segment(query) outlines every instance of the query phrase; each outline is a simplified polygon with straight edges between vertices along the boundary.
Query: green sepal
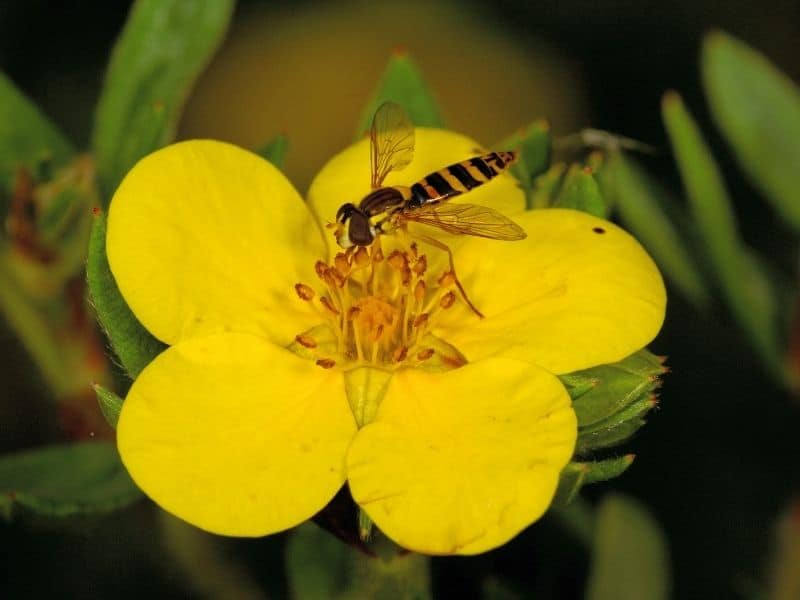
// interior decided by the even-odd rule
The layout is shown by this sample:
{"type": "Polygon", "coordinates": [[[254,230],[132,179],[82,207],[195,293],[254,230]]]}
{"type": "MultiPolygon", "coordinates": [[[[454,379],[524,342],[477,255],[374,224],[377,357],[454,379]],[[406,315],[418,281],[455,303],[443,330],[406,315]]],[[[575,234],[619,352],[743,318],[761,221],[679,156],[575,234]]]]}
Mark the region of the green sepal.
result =
{"type": "Polygon", "coordinates": [[[619,362],[607,365],[603,365],[561,376],[559,376],[573,400],[573,405],[580,430],[589,430],[592,426],[612,418],[642,397],[649,395],[660,386],[659,377],[667,371],[663,364],[663,359],[644,349],[619,362]]]}
{"type": "Polygon", "coordinates": [[[7,519],[11,519],[17,511],[52,517],[62,517],[106,513],[123,507],[140,498],[141,494],[125,470],[113,445],[105,442],[85,442],[76,444],[57,445],[33,449],[0,457],[0,514],[7,519]]]}
{"type": "Polygon", "coordinates": [[[423,78],[421,71],[406,53],[396,52],[392,56],[360,118],[354,139],[359,140],[370,130],[373,117],[378,107],[385,102],[392,101],[401,105],[414,125],[420,127],[431,127],[440,128],[444,126],[439,107],[423,78]]]}
{"type": "Polygon", "coordinates": [[[376,556],[369,556],[358,550],[343,543],[313,523],[306,523],[293,530],[286,547],[287,578],[291,597],[297,600],[329,599],[334,600],[354,600],[364,598],[412,598],[416,600],[428,600],[431,596],[430,559],[424,555],[403,551],[377,531],[370,548],[376,556]]]}
{"type": "Polygon", "coordinates": [[[591,567],[585,596],[586,600],[666,600],[670,595],[670,570],[668,552],[665,537],[658,524],[644,506],[632,498],[616,494],[605,496],[596,513],[591,567]]]}
{"type": "Polygon", "coordinates": [[[679,208],[661,187],[632,159],[619,152],[611,152],[604,166],[598,173],[598,180],[603,194],[607,201],[614,206],[624,224],[648,250],[668,279],[696,306],[705,307],[709,305],[710,295],[708,287],[692,253],[687,248],[688,239],[681,235],[667,213],[679,213],[679,208]]]}
{"type": "Polygon", "coordinates": [[[138,0],[133,6],[123,30],[114,47],[96,113],[91,147],[98,163],[98,173],[104,197],[109,198],[125,174],[140,158],[172,141],[182,109],[190,88],[207,64],[224,36],[233,10],[233,0],[219,0],[211,2],[186,2],[182,0],[138,0]]]}
{"type": "Polygon", "coordinates": [[[121,295],[110,269],[106,253],[106,215],[98,210],[94,218],[90,237],[86,271],[90,297],[99,321],[112,347],[122,366],[131,379],[135,379],[138,375],[166,346],[150,334],[136,318],[121,295]]]}
{"type": "Polygon", "coordinates": [[[644,416],[658,404],[654,396],[636,401],[618,420],[610,421],[586,431],[579,431],[575,453],[579,456],[586,455],[594,451],[621,445],[632,437],[646,423],[644,416]]]}
{"type": "Polygon", "coordinates": [[[256,150],[256,153],[282,171],[285,162],[285,158],[289,148],[289,141],[287,136],[283,134],[279,134],[270,141],[256,150]]]}
{"type": "Polygon", "coordinates": [[[105,419],[112,428],[116,429],[124,400],[113,392],[104,388],[98,384],[93,384],[93,389],[95,392],[98,404],[105,419]]]}
{"type": "Polygon", "coordinates": [[[721,31],[717,31],[708,35],[704,41],[701,62],[704,88],[716,123],[735,153],[740,166],[771,203],[777,212],[796,230],[800,231],[800,204],[797,200],[797,169],[800,164],[800,88],[763,56],[739,40],[721,31]]]}
{"type": "Polygon", "coordinates": [[[663,118],[681,174],[696,225],[707,250],[710,265],[713,269],[733,315],[750,338],[753,345],[775,378],[780,381],[785,381],[782,345],[777,327],[774,292],[763,274],[751,268],[752,262],[749,253],[739,236],[732,204],[718,166],[695,121],[676,92],[669,92],[663,97],[662,108],[663,118]]]}
{"type": "Polygon", "coordinates": [[[612,479],[618,477],[628,469],[635,459],[634,453],[599,461],[577,462],[570,462],[562,471],[553,504],[557,506],[564,506],[573,501],[583,486],[612,479]]]}
{"type": "Polygon", "coordinates": [[[562,183],[567,167],[566,163],[560,162],[554,164],[543,174],[535,178],[532,188],[529,204],[529,208],[534,209],[538,209],[550,207],[557,196],[558,191],[562,183]]]}
{"type": "Polygon", "coordinates": [[[515,150],[519,152],[518,162],[511,167],[511,171],[520,182],[526,196],[526,204],[528,209],[532,208],[532,192],[534,179],[546,171],[550,163],[552,141],[550,133],[550,124],[544,120],[538,120],[509,136],[493,146],[496,150],[510,151],[515,150]]]}
{"type": "Polygon", "coordinates": [[[26,167],[34,174],[39,173],[39,168],[44,162],[50,167],[57,168],[67,163],[74,154],[73,146],[67,139],[39,110],[31,101],[22,94],[5,74],[0,71],[0,189],[7,190],[18,167],[26,167]]]}
{"type": "Polygon", "coordinates": [[[569,208],[585,212],[601,218],[607,218],[608,211],[596,180],[590,167],[586,167],[573,163],[568,170],[553,206],[560,208],[569,208]]]}

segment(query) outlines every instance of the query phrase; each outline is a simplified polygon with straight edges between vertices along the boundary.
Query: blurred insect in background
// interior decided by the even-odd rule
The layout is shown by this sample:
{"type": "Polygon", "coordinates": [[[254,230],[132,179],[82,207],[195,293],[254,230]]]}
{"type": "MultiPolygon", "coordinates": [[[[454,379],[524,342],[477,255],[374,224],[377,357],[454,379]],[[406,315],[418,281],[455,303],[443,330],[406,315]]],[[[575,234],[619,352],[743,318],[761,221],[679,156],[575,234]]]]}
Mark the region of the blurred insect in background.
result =
{"type": "MultiPolygon", "coordinates": [[[[493,152],[467,159],[435,171],[411,186],[381,186],[390,172],[402,170],[413,161],[415,138],[414,128],[402,107],[394,102],[386,102],[378,108],[373,118],[370,133],[371,192],[357,204],[345,203],[338,209],[334,226],[336,241],[343,248],[348,249],[358,246],[371,246],[378,236],[400,229],[407,231],[408,223],[415,222],[435,228],[450,234],[478,236],[498,240],[514,241],[524,239],[527,235],[520,226],[497,211],[485,206],[463,203],[447,203],[449,199],[465,193],[488,182],[512,165],[519,158],[516,151],[493,152]]],[[[456,274],[451,250],[443,241],[414,231],[413,237],[447,252],[455,282],[465,301],[479,317],[484,317],[469,299],[456,274]]]]}

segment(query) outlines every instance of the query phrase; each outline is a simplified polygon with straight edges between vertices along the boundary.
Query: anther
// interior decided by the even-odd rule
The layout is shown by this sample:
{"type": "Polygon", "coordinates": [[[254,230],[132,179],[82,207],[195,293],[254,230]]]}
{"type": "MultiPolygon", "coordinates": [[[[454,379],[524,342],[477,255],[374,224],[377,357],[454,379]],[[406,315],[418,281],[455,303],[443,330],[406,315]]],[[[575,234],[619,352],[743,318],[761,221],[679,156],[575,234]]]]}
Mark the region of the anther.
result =
{"type": "Polygon", "coordinates": [[[404,253],[403,253],[398,250],[394,250],[388,257],[387,261],[391,267],[399,271],[404,271],[408,270],[408,260],[404,253]]]}
{"type": "Polygon", "coordinates": [[[326,309],[328,309],[332,314],[337,316],[340,314],[339,310],[335,307],[330,299],[326,296],[321,296],[320,301],[326,309]]]}
{"type": "Polygon", "coordinates": [[[373,333],[371,337],[371,341],[376,342],[380,339],[384,331],[384,325],[380,324],[373,333]]]}
{"type": "Polygon", "coordinates": [[[346,278],[336,269],[328,269],[328,275],[331,282],[325,281],[327,282],[337,286],[337,287],[342,288],[346,282],[346,278]]]}
{"type": "Polygon", "coordinates": [[[424,297],[426,289],[426,285],[424,280],[419,280],[416,285],[414,291],[414,296],[417,302],[421,302],[424,297]]]}
{"type": "Polygon", "coordinates": [[[452,285],[456,282],[455,274],[451,271],[446,271],[438,280],[438,284],[442,287],[448,287],[452,285]]]}
{"type": "Polygon", "coordinates": [[[418,247],[416,243],[417,242],[411,242],[410,247],[411,252],[414,258],[417,258],[418,254],[418,247]]]}
{"type": "Polygon", "coordinates": [[[351,321],[355,320],[359,315],[361,311],[362,310],[358,307],[353,306],[349,309],[347,313],[347,318],[350,322],[351,321]]]}
{"type": "Polygon", "coordinates": [[[298,296],[303,300],[308,301],[312,300],[315,295],[315,293],[313,289],[307,285],[302,283],[298,283],[294,286],[298,296]]]}
{"type": "Polygon", "coordinates": [[[406,268],[402,270],[401,277],[401,281],[403,286],[408,286],[410,283],[412,275],[411,274],[411,269],[410,269],[406,267],[406,268]]]}
{"type": "Polygon", "coordinates": [[[416,274],[420,276],[424,274],[427,268],[427,260],[426,255],[422,254],[424,255],[419,256],[414,265],[413,270],[416,274]]]}
{"type": "Polygon", "coordinates": [[[295,336],[295,341],[305,348],[313,348],[317,347],[317,343],[314,338],[309,335],[305,334],[299,334],[295,336]]]}
{"type": "Polygon", "coordinates": [[[344,253],[338,253],[334,259],[334,265],[337,271],[342,277],[346,277],[350,270],[350,265],[348,259],[344,253]]]}
{"type": "Polygon", "coordinates": [[[336,363],[335,360],[327,358],[323,358],[325,359],[320,359],[316,360],[316,365],[317,365],[325,369],[329,369],[335,366],[336,363]]]}
{"type": "Polygon", "coordinates": [[[447,309],[451,307],[454,303],[456,299],[456,296],[454,292],[450,291],[441,298],[439,304],[443,309],[447,309]]]}
{"type": "Polygon", "coordinates": [[[434,353],[434,349],[430,348],[427,348],[420,351],[417,355],[417,359],[420,361],[424,361],[430,359],[434,353]]]}
{"type": "Polygon", "coordinates": [[[392,354],[392,359],[394,363],[399,363],[405,360],[407,356],[408,352],[408,346],[401,346],[396,348],[392,354]]]}
{"type": "Polygon", "coordinates": [[[318,276],[324,281],[329,268],[327,264],[320,260],[315,262],[315,271],[318,276]]]}
{"type": "Polygon", "coordinates": [[[424,326],[428,321],[429,317],[428,313],[422,313],[415,318],[413,322],[413,327],[420,328],[424,326]]]}
{"type": "Polygon", "coordinates": [[[364,246],[360,246],[355,253],[354,258],[355,264],[360,268],[365,267],[369,262],[369,254],[364,246]]]}

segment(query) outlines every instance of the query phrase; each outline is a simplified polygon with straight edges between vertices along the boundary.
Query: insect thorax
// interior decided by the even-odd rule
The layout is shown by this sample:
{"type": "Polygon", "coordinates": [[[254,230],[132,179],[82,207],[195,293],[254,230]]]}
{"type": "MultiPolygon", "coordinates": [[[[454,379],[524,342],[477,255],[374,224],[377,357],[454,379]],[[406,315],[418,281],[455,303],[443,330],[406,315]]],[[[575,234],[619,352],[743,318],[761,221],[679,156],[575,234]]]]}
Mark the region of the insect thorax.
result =
{"type": "Polygon", "coordinates": [[[385,213],[389,214],[402,207],[411,195],[409,188],[397,186],[398,187],[382,187],[371,192],[363,198],[359,205],[360,210],[370,217],[374,217],[382,215],[385,213]]]}

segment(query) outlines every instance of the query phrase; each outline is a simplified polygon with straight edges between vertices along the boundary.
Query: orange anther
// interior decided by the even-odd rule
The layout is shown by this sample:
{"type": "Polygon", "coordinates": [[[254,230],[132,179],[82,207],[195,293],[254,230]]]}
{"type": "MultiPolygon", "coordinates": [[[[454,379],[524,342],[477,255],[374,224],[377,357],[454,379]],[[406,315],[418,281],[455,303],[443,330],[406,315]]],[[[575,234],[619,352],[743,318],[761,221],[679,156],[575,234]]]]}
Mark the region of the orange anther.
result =
{"type": "Polygon", "coordinates": [[[415,318],[412,325],[416,328],[419,328],[425,325],[428,321],[429,317],[428,313],[422,313],[415,318]]]}
{"type": "Polygon", "coordinates": [[[336,269],[329,269],[328,274],[329,282],[326,278],[326,282],[333,284],[340,288],[344,286],[346,282],[346,278],[336,269]]]}
{"type": "Polygon", "coordinates": [[[452,271],[446,271],[438,280],[439,285],[442,287],[448,287],[454,284],[456,280],[455,275],[452,271]]]}
{"type": "Polygon", "coordinates": [[[359,315],[361,313],[361,309],[358,307],[353,306],[349,309],[347,313],[347,319],[351,321],[356,319],[359,315]]]}
{"type": "Polygon", "coordinates": [[[343,277],[347,276],[350,270],[350,265],[346,255],[343,253],[338,253],[334,259],[334,264],[337,272],[343,277]]]}
{"type": "Polygon", "coordinates": [[[401,276],[401,281],[403,286],[408,286],[410,283],[412,277],[410,268],[406,268],[402,271],[401,276]]]}
{"type": "Polygon", "coordinates": [[[319,259],[315,264],[315,271],[318,276],[324,280],[326,274],[329,269],[328,265],[319,259]]]}
{"type": "Polygon", "coordinates": [[[362,246],[357,249],[354,256],[354,260],[356,265],[361,268],[365,267],[369,262],[369,254],[365,247],[362,246]]]}
{"type": "Polygon", "coordinates": [[[433,355],[435,350],[431,348],[427,348],[422,350],[417,354],[417,359],[421,361],[424,361],[430,359],[433,355]]]}
{"type": "Polygon", "coordinates": [[[418,255],[418,247],[415,241],[410,244],[410,251],[415,259],[418,255]]]}
{"type": "Polygon", "coordinates": [[[414,296],[417,302],[421,302],[424,297],[426,289],[426,285],[423,280],[419,280],[415,286],[414,292],[414,296]]]}
{"type": "Polygon", "coordinates": [[[335,307],[330,299],[326,296],[321,296],[320,301],[326,309],[330,311],[333,314],[338,316],[340,314],[339,310],[335,307]]]}
{"type": "Polygon", "coordinates": [[[426,255],[423,254],[417,259],[414,265],[413,270],[418,276],[424,274],[427,268],[427,260],[426,255]]]}
{"type": "Polygon", "coordinates": [[[392,354],[392,358],[393,362],[398,363],[403,361],[406,359],[408,352],[408,347],[404,346],[399,346],[401,347],[396,348],[392,354]]]}
{"type": "Polygon", "coordinates": [[[305,334],[299,334],[295,336],[295,341],[305,348],[313,348],[317,347],[317,343],[314,338],[309,335],[305,334]]]}
{"type": "Polygon", "coordinates": [[[403,271],[408,269],[408,260],[404,253],[400,252],[399,250],[395,250],[388,257],[387,261],[391,267],[399,271],[403,271]]]}
{"type": "Polygon", "coordinates": [[[320,359],[316,360],[316,365],[317,365],[325,369],[329,369],[335,366],[336,363],[335,360],[327,358],[323,358],[325,359],[320,359]]]}
{"type": "Polygon", "coordinates": [[[313,289],[307,285],[302,283],[298,283],[294,286],[297,294],[302,300],[309,301],[316,295],[313,289]]]}
{"type": "Polygon", "coordinates": [[[373,335],[371,337],[372,341],[374,342],[378,341],[381,337],[384,331],[384,326],[385,325],[381,324],[373,331],[373,335]]]}
{"type": "Polygon", "coordinates": [[[441,298],[439,304],[443,309],[447,309],[451,307],[454,303],[456,299],[456,296],[454,292],[450,291],[441,298]]]}

